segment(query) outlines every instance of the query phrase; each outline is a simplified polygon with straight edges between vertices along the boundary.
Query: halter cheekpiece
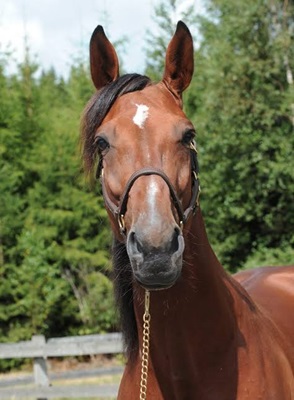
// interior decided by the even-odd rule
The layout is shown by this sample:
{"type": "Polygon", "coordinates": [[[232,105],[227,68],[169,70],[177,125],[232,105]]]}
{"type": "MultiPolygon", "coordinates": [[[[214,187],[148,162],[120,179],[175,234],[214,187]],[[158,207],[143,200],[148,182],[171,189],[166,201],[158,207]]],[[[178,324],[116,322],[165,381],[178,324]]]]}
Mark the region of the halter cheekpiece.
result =
{"type": "Polygon", "coordinates": [[[200,188],[199,177],[199,169],[197,157],[197,150],[195,144],[191,142],[190,147],[191,170],[192,182],[192,193],[190,202],[187,208],[183,210],[182,205],[176,192],[174,187],[167,176],[164,171],[158,168],[149,167],[145,167],[134,172],[129,179],[126,185],[123,193],[118,204],[115,204],[110,198],[107,191],[103,174],[103,156],[100,157],[97,168],[96,177],[98,179],[100,178],[102,189],[103,198],[106,206],[116,219],[118,223],[119,228],[122,235],[125,236],[126,230],[124,219],[126,213],[129,194],[132,187],[138,178],[142,176],[157,175],[163,179],[169,188],[171,198],[178,215],[180,228],[182,229],[184,225],[191,215],[195,213],[199,205],[200,188]]]}

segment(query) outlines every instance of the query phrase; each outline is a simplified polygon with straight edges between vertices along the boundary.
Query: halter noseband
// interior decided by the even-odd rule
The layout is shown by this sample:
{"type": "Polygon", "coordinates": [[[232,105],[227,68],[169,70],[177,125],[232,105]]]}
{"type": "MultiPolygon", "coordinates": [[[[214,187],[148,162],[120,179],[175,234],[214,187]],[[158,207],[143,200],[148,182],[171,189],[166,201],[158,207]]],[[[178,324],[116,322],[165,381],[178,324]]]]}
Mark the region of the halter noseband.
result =
{"type": "Polygon", "coordinates": [[[118,205],[115,204],[110,198],[106,189],[103,173],[103,160],[102,156],[99,160],[97,169],[96,178],[100,177],[104,201],[106,206],[117,220],[121,233],[124,237],[126,231],[124,217],[127,210],[127,204],[130,191],[136,180],[141,176],[156,175],[160,176],[164,180],[168,187],[170,192],[170,195],[179,218],[179,224],[181,229],[188,219],[196,210],[199,205],[200,187],[198,174],[199,170],[197,156],[197,150],[194,144],[192,142],[190,146],[192,182],[192,193],[190,202],[188,207],[183,211],[182,205],[174,188],[167,175],[161,169],[148,167],[143,168],[136,171],[132,174],[127,183],[118,205]]]}

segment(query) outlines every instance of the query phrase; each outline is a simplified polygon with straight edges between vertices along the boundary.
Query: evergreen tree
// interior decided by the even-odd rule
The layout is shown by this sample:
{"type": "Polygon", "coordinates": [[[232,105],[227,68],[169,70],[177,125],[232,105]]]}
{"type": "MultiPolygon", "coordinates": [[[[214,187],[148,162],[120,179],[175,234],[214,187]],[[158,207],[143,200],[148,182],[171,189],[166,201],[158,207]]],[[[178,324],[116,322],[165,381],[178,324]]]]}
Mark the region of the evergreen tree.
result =
{"type": "Polygon", "coordinates": [[[203,190],[201,203],[205,213],[209,234],[223,262],[233,270],[247,262],[251,266],[255,263],[290,263],[293,256],[294,193],[293,150],[294,139],[293,130],[293,86],[292,73],[294,66],[293,48],[294,5],[287,2],[263,0],[210,0],[208,4],[206,16],[201,18],[199,25],[202,36],[201,46],[196,55],[196,75],[187,99],[187,110],[198,128],[201,166],[201,179],[203,190]]]}
{"type": "Polygon", "coordinates": [[[22,292],[24,298],[27,293],[18,279],[20,269],[21,255],[18,245],[18,240],[23,227],[27,205],[26,196],[29,189],[32,185],[34,178],[28,164],[29,155],[36,138],[36,133],[38,124],[35,112],[37,107],[36,86],[33,76],[37,66],[30,62],[27,51],[25,60],[19,70],[19,79],[15,76],[6,76],[5,68],[1,68],[0,77],[1,92],[0,109],[0,132],[1,142],[0,147],[1,151],[0,168],[0,190],[1,194],[0,213],[1,258],[0,269],[0,339],[6,341],[10,338],[18,339],[22,336],[15,336],[14,326],[20,326],[26,317],[22,312],[24,307],[19,307],[15,299],[22,292]]]}
{"type": "Polygon", "coordinates": [[[94,91],[89,75],[89,66],[80,58],[74,62],[67,80],[58,77],[53,69],[42,72],[32,60],[27,46],[24,62],[20,64],[16,74],[7,74],[5,67],[11,56],[5,55],[0,57],[0,155],[0,308],[0,341],[14,341],[28,339],[34,334],[42,333],[48,336],[61,336],[69,334],[103,332],[116,329],[116,323],[110,275],[109,248],[111,241],[107,217],[99,187],[91,191],[85,182],[81,171],[78,138],[82,110],[94,91]]]}
{"type": "MultiPolygon", "coordinates": [[[[19,243],[28,243],[22,261],[22,267],[27,267],[34,274],[34,263],[30,254],[35,254],[34,260],[43,254],[44,273],[50,269],[52,278],[57,279],[51,298],[55,299],[55,304],[45,301],[43,313],[39,313],[40,322],[39,327],[50,336],[78,332],[104,331],[113,328],[115,321],[109,280],[106,276],[104,281],[100,274],[108,274],[108,246],[109,232],[102,200],[99,194],[87,191],[80,175],[80,162],[78,152],[78,141],[79,121],[82,109],[91,90],[90,81],[84,66],[73,66],[69,80],[66,85],[56,79],[53,73],[43,74],[39,87],[39,118],[42,123],[43,131],[32,150],[30,157],[30,168],[38,178],[27,195],[28,206],[24,226],[19,239],[19,243]],[[97,296],[96,303],[89,304],[89,297],[93,298],[91,291],[97,280],[104,286],[103,298],[97,296]],[[94,315],[96,309],[100,310],[99,303],[108,302],[108,313],[106,326],[102,315],[96,322],[94,315]],[[58,314],[51,313],[66,300],[68,304],[65,309],[71,309],[67,316],[58,314]],[[37,238],[47,252],[36,253],[36,249],[31,248],[34,240],[26,240],[33,237],[37,238]],[[67,330],[63,322],[70,318],[67,330]],[[109,313],[112,317],[113,327],[109,322],[109,313]],[[87,284],[91,275],[91,285],[87,284]]],[[[40,287],[38,292],[32,294],[32,301],[41,300],[50,282],[43,278],[44,287],[40,287]]]]}
{"type": "Polygon", "coordinates": [[[92,193],[87,189],[81,173],[78,142],[80,118],[84,106],[93,91],[88,74],[84,65],[73,65],[68,82],[58,78],[53,70],[42,72],[39,79],[35,74],[39,67],[30,61],[29,52],[17,75],[6,75],[4,65],[0,64],[0,132],[1,136],[0,187],[1,196],[0,219],[0,341],[16,341],[30,338],[32,334],[41,333],[51,336],[105,331],[115,329],[115,318],[109,269],[109,253],[110,235],[102,199],[98,189],[92,193]]]}

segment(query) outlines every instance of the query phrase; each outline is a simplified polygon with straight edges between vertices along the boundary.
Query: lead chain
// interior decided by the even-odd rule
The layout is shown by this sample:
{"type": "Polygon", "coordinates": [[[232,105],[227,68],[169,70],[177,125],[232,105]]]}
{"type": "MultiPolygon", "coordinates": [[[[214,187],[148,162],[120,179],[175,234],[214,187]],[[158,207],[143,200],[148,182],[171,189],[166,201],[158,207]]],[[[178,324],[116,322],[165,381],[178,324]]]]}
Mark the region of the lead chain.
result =
{"type": "Polygon", "coordinates": [[[145,290],[145,311],[143,317],[143,336],[142,353],[141,368],[140,391],[140,400],[146,400],[147,394],[147,389],[148,369],[149,354],[150,332],[150,324],[151,316],[149,312],[150,300],[150,292],[147,290],[145,290]]]}

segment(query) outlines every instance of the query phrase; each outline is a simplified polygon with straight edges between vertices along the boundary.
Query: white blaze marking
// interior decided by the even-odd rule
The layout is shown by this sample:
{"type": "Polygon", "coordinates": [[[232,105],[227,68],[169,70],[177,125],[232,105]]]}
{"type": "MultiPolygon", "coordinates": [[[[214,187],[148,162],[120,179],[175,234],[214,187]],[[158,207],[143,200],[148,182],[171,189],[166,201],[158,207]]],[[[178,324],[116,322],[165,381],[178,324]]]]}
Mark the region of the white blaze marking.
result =
{"type": "Polygon", "coordinates": [[[143,104],[136,104],[137,108],[137,110],[135,115],[133,118],[133,122],[141,129],[143,129],[145,122],[147,119],[149,115],[149,107],[143,104]]]}
{"type": "Polygon", "coordinates": [[[151,181],[148,187],[147,192],[147,199],[149,207],[150,215],[149,217],[151,218],[155,216],[156,212],[157,204],[156,199],[160,191],[160,190],[157,183],[154,179],[155,178],[151,177],[151,181]]]}

